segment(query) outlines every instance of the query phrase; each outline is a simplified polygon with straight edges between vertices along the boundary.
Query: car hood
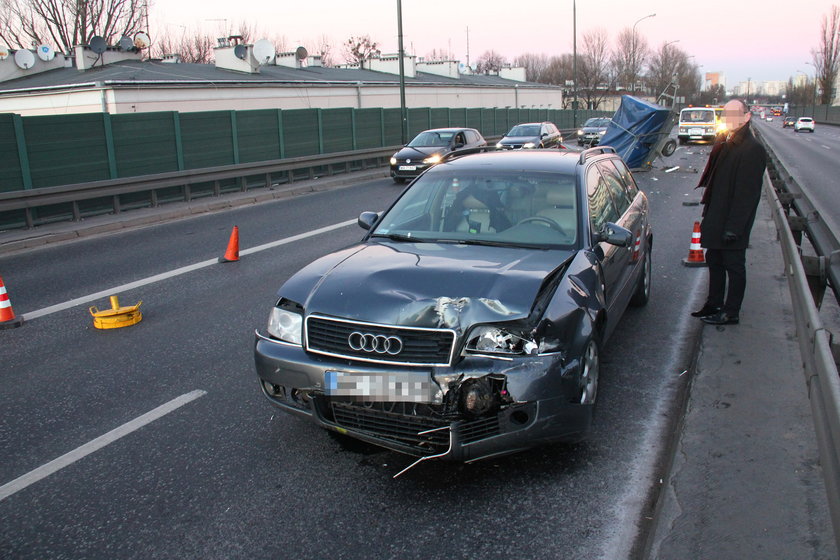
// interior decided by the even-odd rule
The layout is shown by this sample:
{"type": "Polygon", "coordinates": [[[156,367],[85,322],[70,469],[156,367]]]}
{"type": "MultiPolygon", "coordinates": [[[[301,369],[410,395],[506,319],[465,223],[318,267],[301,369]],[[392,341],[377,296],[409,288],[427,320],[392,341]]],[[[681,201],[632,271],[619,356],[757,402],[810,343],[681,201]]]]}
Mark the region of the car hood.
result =
{"type": "Polygon", "coordinates": [[[545,278],[573,256],[574,251],[522,249],[452,244],[383,242],[358,245],[323,257],[297,273],[280,289],[279,296],[303,304],[307,314],[315,313],[361,321],[432,328],[452,328],[459,331],[473,324],[526,318],[545,278]]]}
{"type": "Polygon", "coordinates": [[[535,144],[540,142],[540,137],[536,136],[506,136],[500,140],[501,143],[506,144],[517,144],[521,143],[534,142],[535,144]]]}
{"type": "Polygon", "coordinates": [[[406,146],[394,154],[394,157],[400,159],[414,158],[420,160],[435,153],[442,154],[446,153],[450,151],[448,147],[444,146],[420,147],[412,147],[406,146]]]}

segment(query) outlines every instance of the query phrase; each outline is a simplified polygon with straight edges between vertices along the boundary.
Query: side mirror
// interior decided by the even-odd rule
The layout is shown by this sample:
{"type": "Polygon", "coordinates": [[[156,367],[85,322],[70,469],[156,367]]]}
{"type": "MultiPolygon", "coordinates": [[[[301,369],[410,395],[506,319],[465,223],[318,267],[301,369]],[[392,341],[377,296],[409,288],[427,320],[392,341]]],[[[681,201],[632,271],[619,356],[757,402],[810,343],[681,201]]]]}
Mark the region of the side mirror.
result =
{"type": "Polygon", "coordinates": [[[373,226],[379,219],[379,215],[375,212],[369,211],[365,211],[360,214],[357,221],[358,225],[362,228],[366,230],[370,230],[373,226]]]}
{"type": "Polygon", "coordinates": [[[598,242],[605,242],[609,244],[621,247],[627,247],[631,245],[633,237],[632,232],[612,222],[608,222],[596,236],[598,242]]]}

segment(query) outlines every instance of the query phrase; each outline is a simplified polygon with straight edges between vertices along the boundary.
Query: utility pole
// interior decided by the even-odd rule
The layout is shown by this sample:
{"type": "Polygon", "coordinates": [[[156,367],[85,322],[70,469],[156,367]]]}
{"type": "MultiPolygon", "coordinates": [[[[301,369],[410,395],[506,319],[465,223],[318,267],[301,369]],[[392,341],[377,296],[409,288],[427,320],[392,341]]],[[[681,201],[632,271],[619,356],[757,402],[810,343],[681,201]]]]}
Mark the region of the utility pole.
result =
{"type": "Polygon", "coordinates": [[[405,93],[404,51],[403,42],[402,19],[401,0],[397,0],[398,32],[399,69],[400,87],[401,126],[401,141],[404,146],[408,141],[407,120],[407,115],[405,93]]]}

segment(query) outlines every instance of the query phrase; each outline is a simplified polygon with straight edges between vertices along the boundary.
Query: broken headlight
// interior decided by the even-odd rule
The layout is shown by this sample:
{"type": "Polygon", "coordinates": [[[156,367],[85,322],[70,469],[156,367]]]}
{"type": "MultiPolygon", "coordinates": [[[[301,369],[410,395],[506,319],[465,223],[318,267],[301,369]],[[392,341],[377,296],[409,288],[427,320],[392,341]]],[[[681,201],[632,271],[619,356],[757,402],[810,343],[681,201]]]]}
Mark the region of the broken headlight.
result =
{"type": "Polygon", "coordinates": [[[466,346],[466,351],[474,353],[517,355],[523,355],[536,354],[538,350],[538,344],[527,334],[514,329],[486,325],[475,327],[470,333],[466,346]]]}
{"type": "Polygon", "coordinates": [[[278,307],[274,307],[271,312],[268,323],[267,330],[271,336],[288,343],[300,345],[302,341],[302,315],[289,310],[278,307]]]}

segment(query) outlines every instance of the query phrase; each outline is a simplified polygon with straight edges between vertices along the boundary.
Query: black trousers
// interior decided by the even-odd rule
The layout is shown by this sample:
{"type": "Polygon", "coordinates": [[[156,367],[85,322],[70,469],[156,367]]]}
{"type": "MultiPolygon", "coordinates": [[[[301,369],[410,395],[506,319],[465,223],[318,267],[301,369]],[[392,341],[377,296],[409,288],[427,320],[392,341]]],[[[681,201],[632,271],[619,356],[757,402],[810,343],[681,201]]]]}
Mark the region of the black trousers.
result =
{"type": "Polygon", "coordinates": [[[709,286],[706,304],[715,307],[721,307],[727,315],[734,316],[739,315],[746,287],[746,268],[745,263],[746,249],[706,249],[705,259],[709,270],[709,286]]]}

